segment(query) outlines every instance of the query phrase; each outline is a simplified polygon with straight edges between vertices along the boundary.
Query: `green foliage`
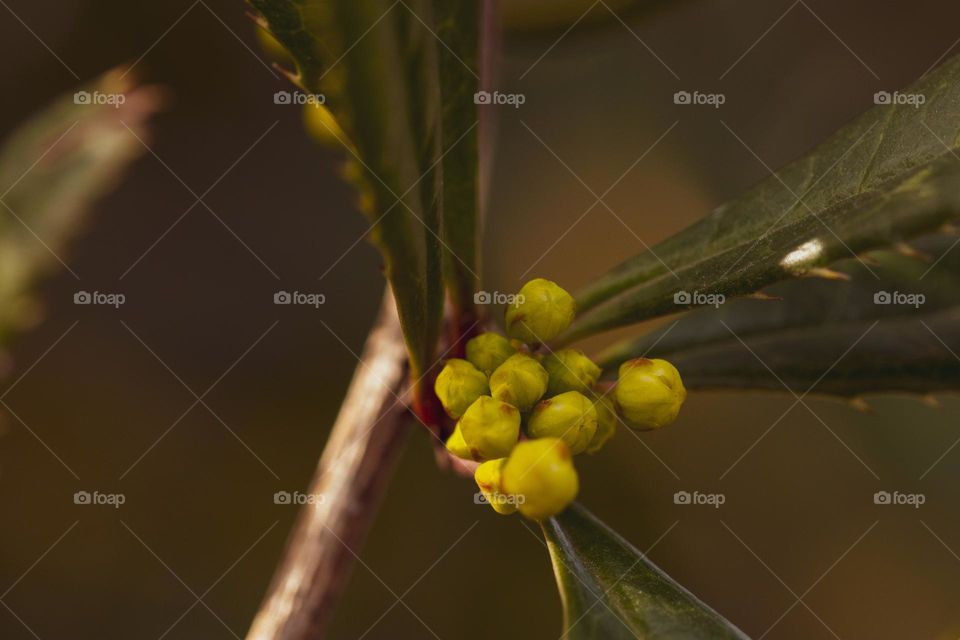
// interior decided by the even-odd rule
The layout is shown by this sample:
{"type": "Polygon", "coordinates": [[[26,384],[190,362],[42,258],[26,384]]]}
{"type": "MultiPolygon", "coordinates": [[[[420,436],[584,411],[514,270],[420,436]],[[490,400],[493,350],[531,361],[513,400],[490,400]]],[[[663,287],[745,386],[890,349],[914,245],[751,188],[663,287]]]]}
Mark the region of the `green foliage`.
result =
{"type": "Polygon", "coordinates": [[[817,148],[695,224],[614,269],[581,292],[577,301],[582,315],[558,342],[564,343],[609,329],[677,311],[673,296],[678,291],[698,291],[729,296],[749,294],[778,281],[809,274],[840,259],[925,234],[960,216],[960,165],[955,154],[960,147],[960,56],[954,57],[902,93],[923,94],[927,100],[919,108],[909,105],[878,105],[851,122],[817,148]]]}
{"type": "Polygon", "coordinates": [[[956,239],[941,237],[931,238],[919,246],[931,256],[929,262],[891,252],[877,252],[871,256],[878,279],[860,263],[852,260],[837,268],[850,277],[849,281],[804,280],[786,282],[770,290],[783,300],[764,301],[749,299],[732,300],[719,309],[703,308],[643,337],[614,346],[601,356],[605,366],[614,367],[620,362],[646,353],[670,359],[682,372],[687,387],[698,389],[755,389],[784,391],[784,384],[797,394],[808,392],[853,396],[860,394],[901,391],[922,393],[960,389],[960,362],[949,348],[960,340],[960,252],[949,250],[956,239]]]}
{"type": "Polygon", "coordinates": [[[0,320],[0,343],[12,331],[22,327],[36,316],[36,304],[29,289],[42,275],[60,266],[65,246],[77,231],[94,201],[112,189],[131,162],[146,151],[140,139],[146,138],[146,120],[159,108],[160,96],[156,89],[136,87],[131,80],[114,71],[79,89],[77,95],[112,97],[110,103],[76,100],[73,93],[62,97],[15,130],[0,150],[0,320]]]}
{"type": "Polygon", "coordinates": [[[625,640],[639,638],[646,640],[701,640],[748,639],[745,635],[655,566],[639,551],[580,506],[573,505],[558,516],[544,522],[543,526],[564,606],[564,639],[569,640],[625,640]]]}
{"type": "Polygon", "coordinates": [[[262,14],[262,25],[288,50],[298,67],[292,78],[304,91],[323,94],[347,139],[340,140],[350,155],[346,173],[361,193],[361,208],[371,221],[371,238],[383,255],[386,275],[393,288],[415,378],[432,363],[440,330],[444,298],[443,275],[453,291],[471,288],[476,268],[475,181],[476,165],[473,93],[477,84],[472,69],[451,58],[438,32],[456,40],[462,54],[474,60],[477,4],[469,1],[432,4],[427,0],[393,4],[384,0],[253,0],[252,5],[262,14]]]}

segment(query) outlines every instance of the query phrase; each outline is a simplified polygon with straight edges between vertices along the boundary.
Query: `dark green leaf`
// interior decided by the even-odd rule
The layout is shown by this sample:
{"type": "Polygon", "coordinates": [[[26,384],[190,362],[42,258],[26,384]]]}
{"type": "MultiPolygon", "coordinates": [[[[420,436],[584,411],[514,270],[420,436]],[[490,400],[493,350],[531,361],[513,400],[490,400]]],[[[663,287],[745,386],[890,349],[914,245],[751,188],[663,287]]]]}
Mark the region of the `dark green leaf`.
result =
{"type": "Polygon", "coordinates": [[[136,87],[131,80],[114,71],[60,99],[17,129],[0,150],[0,337],[31,319],[34,310],[29,287],[45,272],[61,267],[66,245],[80,226],[94,201],[113,188],[129,164],[146,151],[139,139],[147,138],[145,120],[159,108],[160,96],[156,89],[136,87]]]}
{"type": "Polygon", "coordinates": [[[440,156],[441,135],[436,40],[428,28],[432,20],[429,2],[392,3],[385,0],[251,0],[264,19],[262,24],[288,51],[298,66],[292,80],[307,92],[321,93],[347,139],[341,139],[354,165],[346,171],[363,195],[363,208],[372,225],[371,238],[383,255],[386,275],[394,291],[415,378],[428,367],[433,358],[442,314],[443,300],[439,185],[442,178],[435,166],[440,156]]]}
{"type": "Polygon", "coordinates": [[[960,273],[960,251],[949,251],[956,239],[940,237],[920,245],[930,254],[936,265],[890,252],[872,254],[879,281],[859,262],[851,261],[837,268],[851,276],[851,281],[800,280],[787,282],[770,289],[783,300],[734,299],[718,309],[702,308],[648,335],[612,348],[600,358],[611,371],[624,360],[643,355],[668,359],[678,367],[688,388],[699,389],[737,388],[785,391],[784,384],[797,394],[811,392],[847,396],[880,392],[930,392],[960,389],[960,273]]]}
{"type": "Polygon", "coordinates": [[[678,291],[720,293],[729,296],[751,293],[775,282],[810,273],[839,259],[931,232],[960,215],[960,161],[955,153],[960,147],[960,57],[954,57],[901,94],[924,96],[922,106],[880,104],[853,121],[820,146],[692,226],[614,269],[577,296],[582,315],[561,342],[676,311],[674,295],[678,291]]]}
{"type": "Polygon", "coordinates": [[[478,159],[477,110],[474,97],[479,88],[479,52],[480,12],[483,3],[476,0],[432,0],[437,36],[443,45],[438,48],[440,86],[442,98],[441,123],[443,185],[442,189],[443,233],[445,248],[445,279],[457,317],[469,314],[478,282],[478,159]]]}
{"type": "Polygon", "coordinates": [[[617,640],[621,639],[666,640],[702,640],[747,639],[744,634],[651,563],[643,554],[581,507],[574,505],[555,518],[544,523],[544,531],[552,559],[564,607],[564,639],[569,640],[617,640]]]}

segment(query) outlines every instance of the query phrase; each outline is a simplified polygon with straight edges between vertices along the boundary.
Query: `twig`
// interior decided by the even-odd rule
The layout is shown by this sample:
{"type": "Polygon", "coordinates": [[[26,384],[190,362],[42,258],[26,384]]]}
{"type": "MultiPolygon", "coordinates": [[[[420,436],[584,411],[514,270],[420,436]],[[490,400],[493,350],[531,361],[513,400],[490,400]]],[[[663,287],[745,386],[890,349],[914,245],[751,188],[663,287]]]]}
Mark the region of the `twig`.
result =
{"type": "Polygon", "coordinates": [[[378,320],[366,343],[360,365],[356,371],[310,486],[310,492],[324,497],[317,504],[305,506],[301,512],[271,585],[247,636],[247,640],[300,640],[320,638],[330,618],[335,602],[345,585],[357,552],[365,536],[409,428],[405,403],[396,402],[397,396],[406,393],[407,376],[406,353],[392,296],[387,290],[378,320]]]}

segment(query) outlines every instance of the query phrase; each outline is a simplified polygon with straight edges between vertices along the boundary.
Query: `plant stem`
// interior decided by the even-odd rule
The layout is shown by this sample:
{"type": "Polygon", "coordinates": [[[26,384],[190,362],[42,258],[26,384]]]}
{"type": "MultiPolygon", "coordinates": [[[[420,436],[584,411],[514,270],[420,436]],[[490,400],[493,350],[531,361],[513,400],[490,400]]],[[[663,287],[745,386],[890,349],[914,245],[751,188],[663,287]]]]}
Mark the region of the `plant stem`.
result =
{"type": "Polygon", "coordinates": [[[392,295],[388,287],[378,319],[366,343],[363,354],[310,485],[310,493],[324,497],[318,504],[303,506],[267,594],[247,636],[247,640],[300,640],[320,638],[330,620],[336,600],[342,591],[399,455],[410,424],[407,408],[407,356],[392,295]]]}

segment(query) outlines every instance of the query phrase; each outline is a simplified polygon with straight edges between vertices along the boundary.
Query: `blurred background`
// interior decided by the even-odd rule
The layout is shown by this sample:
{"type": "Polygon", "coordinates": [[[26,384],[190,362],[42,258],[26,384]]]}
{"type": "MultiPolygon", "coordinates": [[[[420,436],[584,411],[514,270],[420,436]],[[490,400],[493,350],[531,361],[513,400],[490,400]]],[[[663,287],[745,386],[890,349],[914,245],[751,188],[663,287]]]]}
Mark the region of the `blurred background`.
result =
{"type": "MultiPolygon", "coordinates": [[[[139,78],[168,87],[171,103],[155,121],[149,149],[117,191],[98,204],[86,229],[63,256],[77,277],[64,270],[42,281],[43,322],[14,341],[0,436],[0,638],[242,638],[262,598],[297,510],[274,502],[273,493],[306,487],[378,306],[383,283],[377,253],[361,237],[367,225],[335,173],[338,154],[313,145],[304,135],[298,107],[274,104],[273,93],[290,87],[264,64],[242,2],[220,0],[133,3],[116,0],[3,0],[0,14],[1,129],[4,135],[55,97],[117,65],[133,65],[139,78]],[[80,290],[124,293],[127,301],[120,309],[72,304],[80,290]],[[321,308],[273,305],[275,290],[325,293],[321,308]],[[73,504],[77,490],[125,496],[120,507],[73,504]]],[[[797,156],[873,103],[874,92],[902,88],[958,48],[960,6],[938,1],[690,0],[665,5],[653,16],[615,21],[601,2],[574,28],[508,31],[498,88],[527,98],[520,108],[502,107],[484,251],[484,288],[511,293],[530,277],[545,276],[573,290],[623,259],[677,231],[797,156]],[[682,90],[724,94],[723,107],[675,105],[672,94],[682,90]]],[[[582,502],[674,577],[754,638],[953,638],[960,636],[960,449],[955,449],[960,402],[947,396],[938,410],[910,398],[873,398],[873,416],[821,398],[807,401],[820,420],[786,395],[693,393],[676,425],[656,434],[618,433],[615,445],[579,462],[582,502]],[[678,506],[672,500],[676,490],[724,493],[722,508],[678,506]],[[925,494],[920,509],[874,505],[877,490],[925,494]]],[[[473,484],[436,470],[428,435],[415,431],[330,629],[330,638],[557,638],[561,612],[548,557],[534,525],[473,504],[473,484]]]]}

